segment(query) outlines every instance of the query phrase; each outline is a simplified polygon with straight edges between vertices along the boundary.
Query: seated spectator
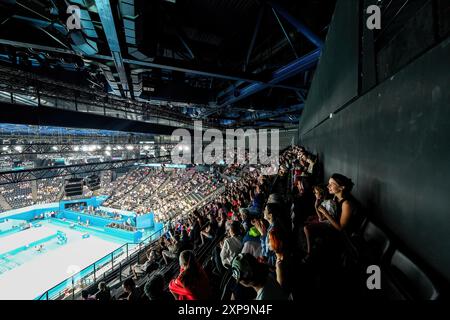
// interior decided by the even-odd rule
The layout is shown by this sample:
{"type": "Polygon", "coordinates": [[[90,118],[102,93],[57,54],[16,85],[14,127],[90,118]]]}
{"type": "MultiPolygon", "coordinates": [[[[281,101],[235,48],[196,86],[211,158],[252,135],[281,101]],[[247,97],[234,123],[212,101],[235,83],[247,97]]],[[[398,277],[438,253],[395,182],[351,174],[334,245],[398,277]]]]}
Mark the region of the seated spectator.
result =
{"type": "Polygon", "coordinates": [[[269,270],[267,265],[258,262],[255,257],[249,254],[240,254],[232,261],[232,274],[234,279],[244,286],[253,288],[256,291],[257,295],[255,300],[287,300],[288,297],[276,280],[269,274],[269,270]]]}
{"type": "Polygon", "coordinates": [[[275,252],[276,258],[276,277],[277,281],[286,293],[290,293],[292,289],[293,263],[292,256],[287,244],[287,235],[279,228],[275,227],[270,230],[268,234],[269,244],[270,248],[275,252]]]}
{"type": "Polygon", "coordinates": [[[351,190],[353,186],[353,182],[348,178],[340,174],[334,174],[329,178],[328,189],[331,195],[333,195],[336,207],[331,206],[319,206],[318,210],[323,216],[326,219],[324,224],[317,225],[313,228],[315,236],[325,240],[326,247],[330,247],[333,252],[338,252],[342,249],[344,249],[345,242],[344,241],[346,236],[351,234],[356,231],[360,224],[358,212],[359,204],[355,198],[351,194],[351,190]]]}
{"type": "Polygon", "coordinates": [[[316,215],[313,216],[307,219],[305,223],[304,230],[307,248],[307,254],[305,258],[308,259],[311,253],[311,237],[315,236],[321,233],[321,230],[328,228],[330,225],[330,221],[325,218],[324,211],[329,212],[327,213],[336,218],[336,205],[334,201],[330,199],[328,199],[326,189],[320,186],[315,186],[313,189],[316,200],[315,201],[315,205],[316,215]]]}
{"type": "Polygon", "coordinates": [[[105,282],[103,282],[103,281],[99,283],[98,286],[99,291],[96,293],[95,298],[97,300],[103,301],[107,301],[111,300],[111,297],[110,290],[107,286],[105,282]]]}
{"type": "Polygon", "coordinates": [[[173,295],[178,300],[206,300],[210,297],[211,291],[209,281],[205,272],[201,266],[198,263],[193,252],[189,250],[181,252],[179,259],[180,269],[178,277],[170,282],[169,289],[173,295]]]}
{"type": "Polygon", "coordinates": [[[144,291],[146,295],[149,300],[160,301],[169,301],[174,300],[174,298],[170,293],[165,290],[165,283],[164,278],[161,274],[157,274],[153,276],[146,282],[146,283],[144,287],[144,291]]]}
{"type": "Polygon", "coordinates": [[[166,265],[168,264],[168,259],[172,260],[177,259],[180,251],[181,245],[180,241],[178,236],[174,236],[169,240],[169,244],[167,246],[167,250],[163,250],[162,252],[162,256],[166,265]]]}
{"type": "Polygon", "coordinates": [[[314,196],[310,187],[309,179],[306,177],[302,177],[297,179],[295,183],[295,187],[293,191],[293,204],[294,208],[293,213],[291,218],[294,226],[294,233],[298,234],[299,228],[309,216],[315,212],[313,205],[314,201],[314,196]]]}
{"type": "Polygon", "coordinates": [[[134,275],[135,279],[142,275],[146,274],[148,272],[158,269],[159,265],[156,260],[156,253],[154,250],[150,250],[147,254],[147,260],[142,264],[137,264],[132,267],[132,271],[134,275]]]}
{"type": "Polygon", "coordinates": [[[202,246],[205,242],[212,241],[214,238],[215,234],[212,227],[211,223],[209,222],[205,228],[200,232],[202,246]]]}
{"type": "Polygon", "coordinates": [[[91,296],[88,292],[87,290],[82,290],[81,294],[82,298],[82,300],[95,300],[95,297],[91,296]]]}
{"type": "Polygon", "coordinates": [[[358,201],[352,196],[351,191],[354,185],[351,180],[343,175],[335,173],[329,178],[328,189],[331,195],[333,195],[337,205],[337,212],[335,217],[326,210],[321,210],[324,216],[337,231],[344,231],[348,234],[354,232],[359,225],[358,209],[359,205],[358,201]]]}
{"type": "Polygon", "coordinates": [[[135,283],[132,278],[128,278],[123,282],[122,286],[124,291],[125,291],[124,300],[133,301],[137,301],[141,300],[141,294],[135,284],[135,283]]]}

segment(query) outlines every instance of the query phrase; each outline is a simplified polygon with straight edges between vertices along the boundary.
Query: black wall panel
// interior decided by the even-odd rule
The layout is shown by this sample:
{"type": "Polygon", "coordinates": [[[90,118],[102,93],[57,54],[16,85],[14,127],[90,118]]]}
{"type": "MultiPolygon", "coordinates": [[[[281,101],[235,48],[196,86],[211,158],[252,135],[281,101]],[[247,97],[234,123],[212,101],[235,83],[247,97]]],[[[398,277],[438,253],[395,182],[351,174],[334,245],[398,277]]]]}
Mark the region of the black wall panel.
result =
{"type": "Polygon", "coordinates": [[[307,102],[300,121],[300,128],[303,134],[310,129],[317,123],[339,107],[343,105],[357,95],[358,85],[358,67],[359,43],[358,39],[359,33],[358,0],[339,0],[336,5],[334,16],[330,25],[325,45],[322,52],[318,67],[315,73],[314,80],[310,90],[309,90],[307,102]]]}
{"type": "Polygon", "coordinates": [[[349,176],[356,182],[355,194],[375,217],[380,221],[420,260],[450,281],[450,143],[450,38],[414,61],[398,73],[379,85],[307,134],[301,135],[301,143],[321,155],[327,176],[334,172],[340,172],[349,176]]]}
{"type": "Polygon", "coordinates": [[[431,47],[435,41],[433,13],[433,2],[429,1],[424,4],[421,9],[412,16],[390,42],[385,47],[381,49],[378,55],[378,77],[381,82],[399,70],[421,53],[422,53],[431,47]]]}

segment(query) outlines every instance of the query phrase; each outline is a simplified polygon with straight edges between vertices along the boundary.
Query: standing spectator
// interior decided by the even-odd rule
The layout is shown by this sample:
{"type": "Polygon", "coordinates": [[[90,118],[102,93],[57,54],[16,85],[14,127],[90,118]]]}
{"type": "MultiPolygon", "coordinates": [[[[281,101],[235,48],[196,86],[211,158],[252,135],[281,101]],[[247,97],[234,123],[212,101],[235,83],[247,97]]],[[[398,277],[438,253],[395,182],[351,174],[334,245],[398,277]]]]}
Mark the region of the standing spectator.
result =
{"type": "Polygon", "coordinates": [[[234,257],[241,252],[242,248],[242,240],[240,236],[240,222],[234,221],[231,225],[229,231],[229,237],[224,240],[221,250],[220,255],[223,266],[227,269],[231,266],[231,263],[234,257]]]}

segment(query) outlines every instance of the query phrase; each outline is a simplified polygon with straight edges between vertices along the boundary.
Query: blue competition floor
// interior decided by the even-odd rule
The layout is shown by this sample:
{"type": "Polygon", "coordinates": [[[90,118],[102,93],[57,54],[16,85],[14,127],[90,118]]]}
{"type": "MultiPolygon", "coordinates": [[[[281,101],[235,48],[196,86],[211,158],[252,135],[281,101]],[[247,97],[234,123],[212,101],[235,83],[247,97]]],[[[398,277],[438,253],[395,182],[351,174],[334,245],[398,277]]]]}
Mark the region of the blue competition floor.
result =
{"type": "MultiPolygon", "coordinates": [[[[99,268],[112,261],[109,254],[113,252],[113,258],[124,254],[123,249],[117,249],[129,241],[120,237],[108,234],[108,230],[100,227],[79,225],[69,220],[64,221],[56,218],[51,218],[34,222],[34,227],[24,230],[17,229],[11,230],[3,230],[0,234],[0,299],[34,299],[46,291],[70,277],[70,270],[88,274],[93,271],[85,268],[102,258],[104,259],[96,264],[99,268]],[[18,286],[14,279],[20,279],[20,283],[26,283],[29,287],[29,292],[21,285],[19,289],[14,288],[18,286]],[[60,240],[63,233],[65,242],[60,240]],[[20,290],[14,294],[14,290],[20,290]]],[[[144,230],[143,239],[154,233],[154,229],[144,230]]],[[[58,292],[69,284],[63,283],[53,291],[58,292]]]]}

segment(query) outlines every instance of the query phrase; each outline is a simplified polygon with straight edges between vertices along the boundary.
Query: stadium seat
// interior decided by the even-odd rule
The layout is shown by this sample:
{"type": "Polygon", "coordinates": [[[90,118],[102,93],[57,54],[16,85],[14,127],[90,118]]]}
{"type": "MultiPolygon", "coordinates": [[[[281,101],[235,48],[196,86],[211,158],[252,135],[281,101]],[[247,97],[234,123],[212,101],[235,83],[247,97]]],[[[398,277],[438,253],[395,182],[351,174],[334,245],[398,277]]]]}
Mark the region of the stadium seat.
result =
{"type": "Polygon", "coordinates": [[[409,258],[405,254],[398,250],[396,250],[391,257],[386,276],[382,276],[382,287],[389,300],[434,300],[438,299],[440,295],[439,291],[426,273],[422,270],[409,258]]]}
{"type": "Polygon", "coordinates": [[[362,258],[368,262],[378,263],[382,261],[386,254],[391,244],[391,242],[386,233],[371,221],[367,221],[363,229],[362,238],[365,244],[363,252],[361,252],[362,258]]]}

